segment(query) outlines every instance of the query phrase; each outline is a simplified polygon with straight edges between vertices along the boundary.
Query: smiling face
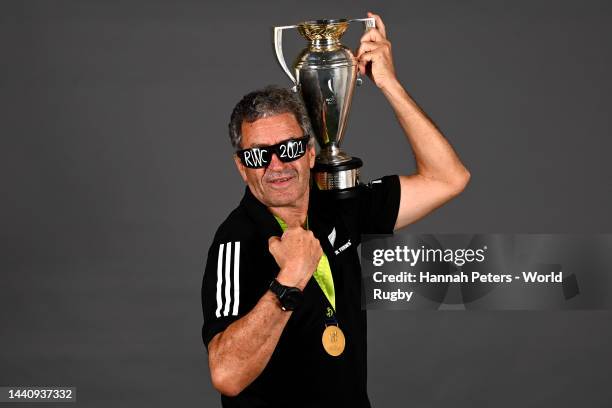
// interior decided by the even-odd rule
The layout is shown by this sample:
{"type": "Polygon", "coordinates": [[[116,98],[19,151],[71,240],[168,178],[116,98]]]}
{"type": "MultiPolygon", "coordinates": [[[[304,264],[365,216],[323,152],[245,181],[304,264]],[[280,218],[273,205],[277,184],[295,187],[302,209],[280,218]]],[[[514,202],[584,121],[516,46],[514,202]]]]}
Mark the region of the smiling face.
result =
{"type": "MultiPolygon", "coordinates": [[[[236,165],[243,179],[247,184],[255,197],[268,207],[300,207],[307,206],[310,173],[310,169],[314,166],[315,154],[314,146],[310,145],[304,156],[297,160],[284,163],[274,154],[270,163],[267,168],[255,169],[246,168],[237,156],[235,156],[236,165]]],[[[244,121],[241,128],[242,137],[241,148],[243,149],[273,145],[292,138],[303,137],[303,132],[293,113],[284,113],[259,119],[251,123],[244,121]]]]}

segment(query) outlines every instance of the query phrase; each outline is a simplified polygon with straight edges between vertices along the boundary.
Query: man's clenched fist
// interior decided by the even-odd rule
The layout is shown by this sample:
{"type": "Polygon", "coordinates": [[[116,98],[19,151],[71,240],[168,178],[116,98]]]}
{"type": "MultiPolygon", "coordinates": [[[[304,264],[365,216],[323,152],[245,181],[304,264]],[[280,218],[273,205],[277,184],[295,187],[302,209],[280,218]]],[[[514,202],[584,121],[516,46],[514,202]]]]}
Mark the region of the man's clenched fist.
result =
{"type": "Polygon", "coordinates": [[[319,241],[310,230],[305,230],[300,227],[289,227],[280,238],[275,236],[269,238],[269,250],[281,269],[276,279],[283,285],[297,287],[303,290],[312,275],[316,269],[323,252],[319,241]]]}

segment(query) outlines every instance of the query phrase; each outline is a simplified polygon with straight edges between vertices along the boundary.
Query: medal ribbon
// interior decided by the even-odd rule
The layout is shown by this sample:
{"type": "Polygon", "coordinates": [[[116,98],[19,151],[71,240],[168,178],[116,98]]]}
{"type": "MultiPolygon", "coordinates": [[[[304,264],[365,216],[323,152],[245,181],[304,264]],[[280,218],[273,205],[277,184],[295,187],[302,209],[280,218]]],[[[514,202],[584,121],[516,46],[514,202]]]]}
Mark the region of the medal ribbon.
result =
{"type": "MultiPolygon", "coordinates": [[[[313,275],[316,281],[330,303],[335,311],[335,294],[333,278],[331,272],[331,268],[326,254],[324,252],[313,275]]],[[[286,223],[281,218],[274,216],[284,232],[287,228],[286,223]]],[[[308,218],[306,224],[306,229],[308,229],[308,218]]]]}

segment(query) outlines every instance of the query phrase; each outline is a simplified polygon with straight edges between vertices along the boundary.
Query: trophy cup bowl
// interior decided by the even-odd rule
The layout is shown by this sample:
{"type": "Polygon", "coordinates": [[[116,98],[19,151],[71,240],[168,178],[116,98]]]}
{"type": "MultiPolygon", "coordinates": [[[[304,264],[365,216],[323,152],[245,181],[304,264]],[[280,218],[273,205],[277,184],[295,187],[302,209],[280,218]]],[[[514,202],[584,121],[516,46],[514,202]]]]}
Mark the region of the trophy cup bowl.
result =
{"type": "Polygon", "coordinates": [[[375,26],[374,18],[349,20],[345,19],[307,21],[291,26],[274,27],[274,45],[278,62],[294,84],[294,91],[299,91],[308,113],[316,139],[320,147],[313,170],[314,179],[320,190],[333,191],[347,195],[359,184],[359,170],[362,166],[362,162],[359,158],[350,156],[339,147],[345,134],[347,122],[355,85],[359,83],[357,61],[350,49],[340,43],[342,36],[352,22],[363,22],[367,29],[375,26]],[[282,30],[296,28],[301,35],[309,42],[307,47],[302,50],[293,64],[293,74],[288,68],[283,55],[282,44],[282,30]]]}

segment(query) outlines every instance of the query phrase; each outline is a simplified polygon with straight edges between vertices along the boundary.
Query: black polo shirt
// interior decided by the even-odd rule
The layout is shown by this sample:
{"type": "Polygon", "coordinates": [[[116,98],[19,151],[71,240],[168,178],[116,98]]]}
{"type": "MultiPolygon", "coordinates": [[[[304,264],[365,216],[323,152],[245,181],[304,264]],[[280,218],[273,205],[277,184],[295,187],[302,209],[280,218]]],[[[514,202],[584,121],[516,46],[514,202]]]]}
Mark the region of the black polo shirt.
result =
{"type": "MultiPolygon", "coordinates": [[[[334,283],[337,321],[346,338],[346,348],[338,358],[328,355],[322,345],[322,335],[326,321],[325,315],[329,302],[313,277],[304,288],[304,302],[299,309],[293,312],[267,365],[261,374],[236,397],[221,396],[222,407],[369,407],[366,378],[367,374],[366,343],[367,337],[366,312],[361,309],[361,272],[357,248],[363,233],[392,233],[396,221],[400,198],[399,177],[388,176],[361,187],[357,197],[343,200],[331,200],[315,188],[311,189],[308,213],[309,227],[318,239],[329,261],[334,283]]],[[[247,187],[241,203],[218,228],[209,251],[203,280],[202,297],[204,320],[202,335],[205,346],[218,333],[251,310],[268,289],[271,280],[277,276],[279,268],[268,249],[268,237],[282,235],[283,231],[265,205],[255,198],[247,187]]]]}

